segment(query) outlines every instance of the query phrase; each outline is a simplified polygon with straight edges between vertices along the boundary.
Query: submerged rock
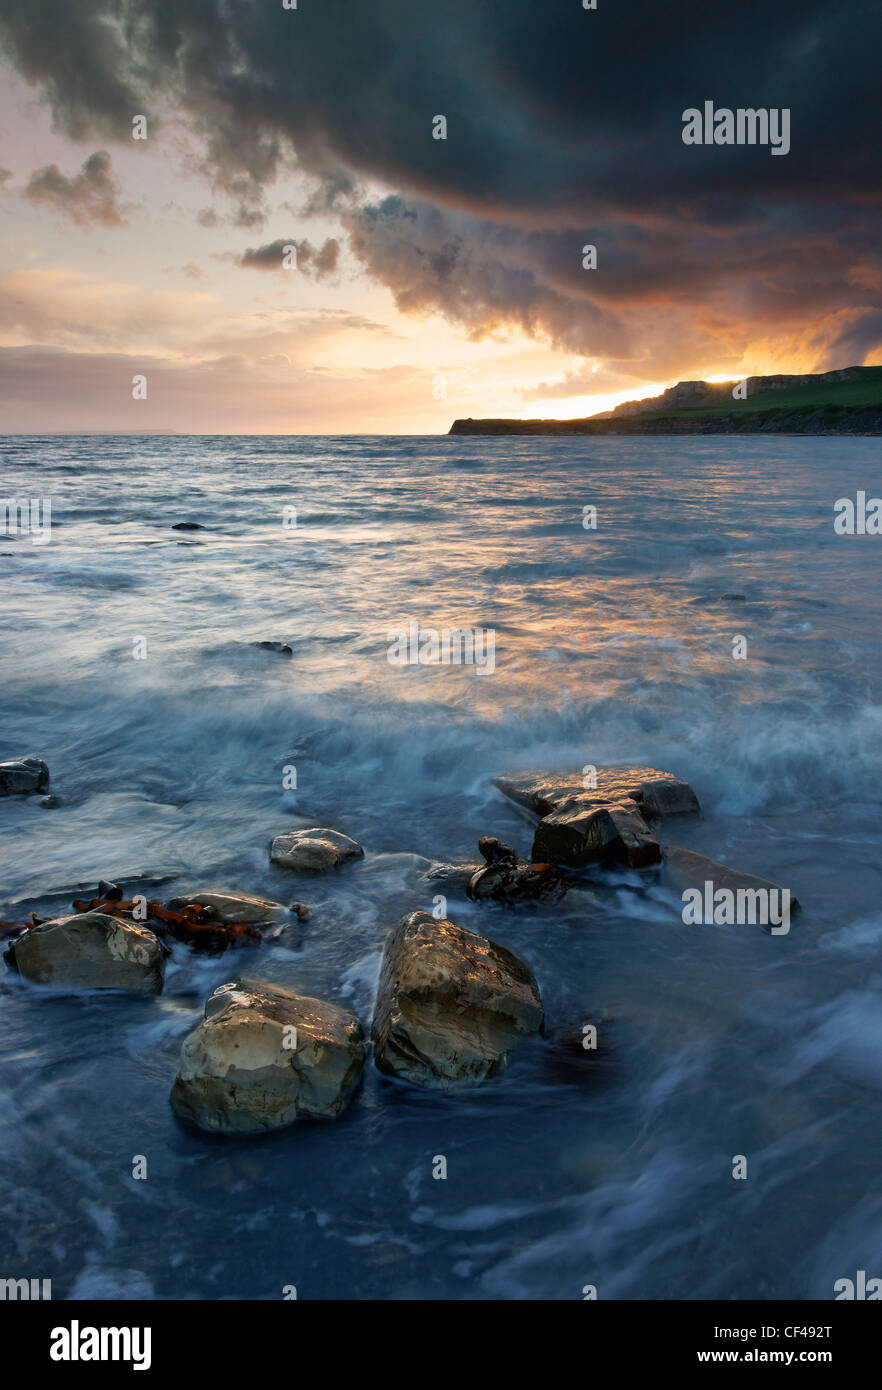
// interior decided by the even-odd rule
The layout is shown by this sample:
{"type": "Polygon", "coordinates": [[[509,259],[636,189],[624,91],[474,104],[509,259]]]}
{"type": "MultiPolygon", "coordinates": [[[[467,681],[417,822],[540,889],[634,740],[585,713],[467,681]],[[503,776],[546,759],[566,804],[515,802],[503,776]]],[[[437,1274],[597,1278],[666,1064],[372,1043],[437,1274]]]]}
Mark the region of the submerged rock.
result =
{"type": "Polygon", "coordinates": [[[301,1117],[330,1118],[342,1112],[359,1080],[365,1057],[362,1029],[356,1018],[335,1005],[259,981],[243,980],[221,985],[206,1000],[204,1022],[183,1041],[179,1070],[169,1098],[177,1114],[209,1132],[236,1134],[256,1133],[288,1126],[301,1117]]]}
{"type": "Polygon", "coordinates": [[[381,1071],[418,1085],[441,1088],[482,1082],[505,1068],[511,1051],[522,1037],[539,1032],[543,1026],[543,1012],[536,980],[526,964],[500,945],[423,911],[407,915],[386,938],[372,1028],[376,1064],[381,1071]]]}
{"type": "Polygon", "coordinates": [[[767,901],[780,902],[780,894],[789,892],[788,909],[790,915],[800,910],[799,901],[793,894],[772,882],[717,862],[700,853],[675,846],[666,846],[664,850],[662,881],[676,892],[681,894],[688,889],[697,889],[703,892],[706,883],[713,883],[713,891],[724,889],[737,896],[739,891],[752,895],[759,891],[767,901]],[[770,899],[769,894],[777,895],[770,899]]]}
{"type": "Polygon", "coordinates": [[[207,529],[200,523],[189,521],[175,523],[171,528],[178,531],[191,531],[207,529]]]}
{"type": "Polygon", "coordinates": [[[253,647],[273,652],[277,654],[289,657],[293,656],[293,650],[290,645],[280,641],[263,640],[249,643],[253,647]]]}
{"type": "Polygon", "coordinates": [[[543,1059],[549,1077],[564,1084],[580,1085],[588,1083],[594,1085],[607,1083],[611,1078],[614,1047],[608,1036],[614,1021],[610,1018],[601,1018],[595,1032],[596,1038],[586,1038],[586,1029],[573,1026],[557,1026],[546,1035],[543,1059]]]}
{"type": "Polygon", "coordinates": [[[0,763],[0,797],[17,794],[44,793],[49,790],[50,776],[48,766],[42,759],[31,755],[0,763]]]}
{"type": "Polygon", "coordinates": [[[174,910],[179,911],[191,905],[210,909],[216,921],[223,924],[283,923],[291,919],[289,910],[274,900],[246,894],[210,892],[191,893],[171,899],[167,906],[174,910]]]}
{"type": "Polygon", "coordinates": [[[439,861],[433,861],[430,866],[421,876],[426,882],[436,886],[444,886],[466,890],[472,878],[483,866],[475,863],[457,864],[439,861]]]}
{"type": "Polygon", "coordinates": [[[29,928],[11,944],[10,951],[14,966],[23,977],[34,983],[63,988],[114,989],[147,994],[159,994],[163,988],[164,954],[158,936],[144,925],[125,921],[97,912],[88,912],[44,922],[29,928]]]}
{"type": "Polygon", "coordinates": [[[533,859],[578,868],[597,861],[616,861],[637,869],[661,862],[661,848],[647,822],[659,818],[699,811],[698,799],[689,784],[671,774],[649,768],[629,766],[596,770],[596,786],[586,788],[578,774],[527,773],[497,778],[494,784],[511,799],[541,817],[535,833],[532,852],[533,859]]]}
{"type": "Polygon", "coordinates": [[[322,872],[332,869],[353,858],[363,857],[365,851],[358,843],[333,829],[315,828],[291,831],[274,837],[270,846],[270,858],[273,863],[288,869],[322,872]]]}
{"type": "MultiPolygon", "coordinates": [[[[0,922],[0,939],[12,936],[16,936],[29,929],[32,923],[20,920],[3,918],[0,922]]],[[[13,969],[15,969],[14,955],[10,947],[3,955],[13,969]]]]}

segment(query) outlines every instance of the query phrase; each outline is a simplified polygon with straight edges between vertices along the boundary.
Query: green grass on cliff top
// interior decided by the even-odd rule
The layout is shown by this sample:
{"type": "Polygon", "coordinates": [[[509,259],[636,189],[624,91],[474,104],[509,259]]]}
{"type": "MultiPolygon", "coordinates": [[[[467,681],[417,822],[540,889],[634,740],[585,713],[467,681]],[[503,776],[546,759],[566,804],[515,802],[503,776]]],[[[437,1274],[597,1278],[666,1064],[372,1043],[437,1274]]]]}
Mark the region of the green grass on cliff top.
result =
{"type": "Polygon", "coordinates": [[[697,418],[716,417],[733,413],[741,414],[780,409],[838,407],[863,407],[882,406],[882,366],[855,368],[861,375],[854,380],[813,384],[787,389],[762,391],[741,401],[724,395],[718,402],[708,406],[691,409],[667,409],[639,414],[638,419],[697,418]]]}

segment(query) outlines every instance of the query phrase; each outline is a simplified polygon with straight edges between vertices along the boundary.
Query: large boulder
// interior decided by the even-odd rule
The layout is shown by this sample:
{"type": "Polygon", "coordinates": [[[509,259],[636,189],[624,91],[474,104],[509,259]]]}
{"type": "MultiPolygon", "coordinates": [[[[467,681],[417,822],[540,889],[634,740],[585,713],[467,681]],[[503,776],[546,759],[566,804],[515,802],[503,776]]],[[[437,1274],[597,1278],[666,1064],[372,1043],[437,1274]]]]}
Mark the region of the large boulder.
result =
{"type": "Polygon", "coordinates": [[[126,921],[98,912],[87,912],[56,919],[31,927],[13,942],[10,949],[14,966],[24,978],[34,983],[62,988],[123,990],[144,994],[158,994],[162,991],[164,974],[164,952],[157,935],[142,924],[126,921]]]}
{"type": "Polygon", "coordinates": [[[206,1000],[204,1022],[183,1041],[178,1073],[169,1098],[177,1114],[207,1131],[232,1134],[256,1133],[290,1125],[302,1117],[334,1117],[342,1111],[359,1081],[365,1054],[362,1030],[356,1018],[335,1005],[259,981],[243,980],[221,985],[206,1000]]]}
{"type": "Polygon", "coordinates": [[[578,774],[554,773],[524,773],[496,778],[496,785],[510,798],[541,818],[535,832],[532,859],[570,867],[581,867],[597,861],[614,861],[639,869],[661,862],[661,848],[649,824],[651,820],[699,811],[698,799],[689,784],[671,774],[644,767],[629,766],[601,769],[596,772],[596,786],[586,788],[578,774]]]}
{"type": "Polygon", "coordinates": [[[314,827],[283,833],[272,840],[270,847],[270,860],[283,868],[316,872],[324,872],[334,868],[352,858],[363,857],[365,851],[357,842],[342,834],[330,829],[314,827]]]}
{"type": "Polygon", "coordinates": [[[48,766],[43,760],[35,756],[27,756],[0,763],[0,796],[45,792],[49,790],[50,778],[48,766]]]}
{"type": "Polygon", "coordinates": [[[481,1082],[504,1069],[512,1050],[522,1037],[542,1031],[543,1011],[535,978],[526,964],[504,948],[449,921],[418,911],[407,915],[387,938],[383,955],[372,1029],[376,1065],[381,1071],[418,1085],[443,1088],[481,1082]]]}
{"type": "Polygon", "coordinates": [[[289,921],[291,915],[288,909],[276,901],[254,895],[234,893],[209,892],[193,893],[171,899],[167,906],[178,911],[187,906],[193,904],[211,909],[216,919],[221,923],[233,925],[263,923],[281,923],[289,921]]]}

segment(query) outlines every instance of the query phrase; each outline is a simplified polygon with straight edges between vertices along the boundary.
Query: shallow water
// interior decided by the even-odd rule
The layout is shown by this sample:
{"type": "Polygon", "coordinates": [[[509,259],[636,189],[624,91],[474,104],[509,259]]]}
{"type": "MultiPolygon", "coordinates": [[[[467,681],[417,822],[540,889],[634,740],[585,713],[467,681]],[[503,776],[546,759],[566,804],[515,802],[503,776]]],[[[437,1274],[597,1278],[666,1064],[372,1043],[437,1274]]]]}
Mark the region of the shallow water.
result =
{"type": "Polygon", "coordinates": [[[301,1298],[579,1299],[588,1283],[604,1298],[831,1298],[836,1278],[882,1274],[882,1193],[878,1185],[882,1034],[882,918],[879,853],[881,538],[834,535],[835,499],[882,492],[882,461],[876,439],[54,438],[0,440],[3,497],[51,497],[52,541],[0,540],[4,607],[1,758],[34,751],[49,762],[57,810],[15,798],[1,801],[4,916],[57,912],[96,879],[168,879],[161,892],[214,887],[307,901],[312,913],[299,933],[208,961],[177,947],[160,1000],[46,994],[4,972],[0,984],[0,1276],[52,1278],[54,1297],[277,1298],[293,1283],[301,1298]],[[549,1029],[598,1022],[607,1049],[583,1081],[558,1071],[543,1040],[523,1044],[505,1076],[466,1096],[437,1096],[382,1080],[372,1067],[344,1117],[253,1140],[213,1140],[181,1128],[167,1104],[179,1047],[212,987],[239,974],[258,975],[345,1003],[368,1025],[384,934],[407,909],[432,907],[426,860],[473,858],[479,834],[496,834],[529,852],[529,820],[492,788],[492,776],[517,767],[604,765],[641,762],[687,777],[702,800],[703,818],[676,826],[677,841],[792,888],[804,906],[787,937],[748,927],[683,927],[675,900],[630,875],[597,873],[561,906],[507,910],[448,893],[449,916],[522,954],[539,978],[549,1029]],[[478,626],[496,631],[495,668],[389,665],[387,632],[412,620],[433,628],[478,626]],[[307,883],[268,865],[267,840],[285,827],[331,824],[365,845],[365,860],[307,883]],[[289,660],[246,645],[265,638],[291,644],[289,660]],[[748,1180],[732,1180],[733,1155],[747,1155],[748,1180]],[[582,529],[584,505],[598,507],[597,531],[582,529]],[[747,660],[732,659],[734,636],[747,637],[747,660]],[[137,1154],[147,1156],[148,1180],[132,1179],[137,1154]],[[447,1181],[431,1177],[438,1154],[448,1158],[447,1181]],[[283,768],[295,766],[297,790],[283,790],[283,768]]]}

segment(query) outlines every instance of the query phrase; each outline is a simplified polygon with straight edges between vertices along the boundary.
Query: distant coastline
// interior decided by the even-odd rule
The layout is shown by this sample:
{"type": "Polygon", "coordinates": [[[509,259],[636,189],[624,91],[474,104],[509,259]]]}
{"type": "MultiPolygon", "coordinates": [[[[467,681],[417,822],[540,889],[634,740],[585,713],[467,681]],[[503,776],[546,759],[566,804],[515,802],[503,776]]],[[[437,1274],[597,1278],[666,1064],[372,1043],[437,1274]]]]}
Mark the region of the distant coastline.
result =
{"type": "Polygon", "coordinates": [[[846,368],[821,374],[754,377],[724,383],[680,382],[657,398],[625,403],[611,412],[574,420],[456,419],[449,430],[449,435],[640,435],[769,433],[819,435],[882,435],[882,366],[846,368]]]}

